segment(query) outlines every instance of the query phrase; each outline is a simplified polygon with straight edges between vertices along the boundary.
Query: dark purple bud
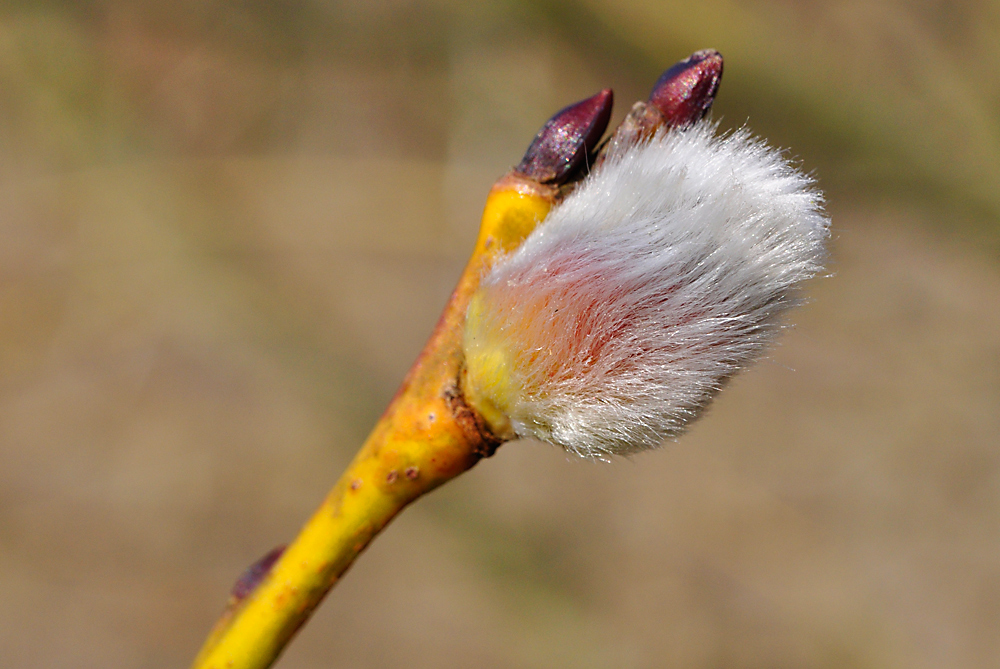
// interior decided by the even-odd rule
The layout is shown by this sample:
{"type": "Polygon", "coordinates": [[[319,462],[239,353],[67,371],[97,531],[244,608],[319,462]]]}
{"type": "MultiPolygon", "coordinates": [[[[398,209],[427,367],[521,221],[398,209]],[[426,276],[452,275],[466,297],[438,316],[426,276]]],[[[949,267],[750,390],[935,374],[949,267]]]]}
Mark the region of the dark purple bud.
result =
{"type": "Polygon", "coordinates": [[[537,134],[520,163],[515,170],[540,182],[560,185],[567,182],[583,166],[603,135],[610,118],[613,102],[613,93],[611,89],[605,89],[594,96],[565,108],[553,116],[537,134]]]}
{"type": "Polygon", "coordinates": [[[663,73],[655,85],[648,101],[661,112],[667,125],[672,126],[681,126],[693,123],[701,119],[710,109],[719,86],[723,69],[723,58],[716,50],[706,49],[693,54],[688,58],[676,64],[663,73]]]}
{"type": "Polygon", "coordinates": [[[284,552],[286,546],[279,546],[269,552],[246,569],[236,582],[231,591],[231,596],[237,600],[242,600],[252,593],[255,588],[261,583],[284,552]]]}

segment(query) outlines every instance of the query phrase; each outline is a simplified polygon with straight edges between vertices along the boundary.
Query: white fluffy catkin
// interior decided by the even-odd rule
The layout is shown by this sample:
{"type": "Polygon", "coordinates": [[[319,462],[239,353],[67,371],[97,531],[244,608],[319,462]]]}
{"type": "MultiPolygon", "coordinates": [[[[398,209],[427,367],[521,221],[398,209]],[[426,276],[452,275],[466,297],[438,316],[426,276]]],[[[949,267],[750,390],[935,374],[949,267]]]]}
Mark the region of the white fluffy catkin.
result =
{"type": "Polygon", "coordinates": [[[467,395],[489,405],[518,437],[535,437],[582,456],[601,459],[657,447],[665,438],[677,436],[709,403],[726,381],[758,356],[781,327],[781,314],[796,303],[797,286],[820,271],[829,224],[811,180],[791,166],[777,151],[742,130],[719,137],[712,123],[702,122],[684,129],[662,130],[649,141],[620,148],[559,205],[516,251],[501,259],[488,271],[471,303],[464,336],[467,395]]]}

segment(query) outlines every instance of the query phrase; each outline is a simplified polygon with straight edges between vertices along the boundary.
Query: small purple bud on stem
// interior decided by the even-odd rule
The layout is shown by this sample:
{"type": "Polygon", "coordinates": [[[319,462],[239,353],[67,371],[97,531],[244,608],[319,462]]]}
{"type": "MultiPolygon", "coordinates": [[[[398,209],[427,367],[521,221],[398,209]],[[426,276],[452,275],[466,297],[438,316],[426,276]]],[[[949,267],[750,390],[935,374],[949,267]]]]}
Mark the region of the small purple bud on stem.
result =
{"type": "Polygon", "coordinates": [[[595,95],[565,108],[554,115],[537,134],[515,171],[545,184],[562,185],[577,176],[603,135],[610,119],[613,102],[613,93],[611,89],[604,89],[595,95]]]}
{"type": "Polygon", "coordinates": [[[719,86],[723,70],[723,58],[716,50],[706,49],[697,52],[666,70],[657,81],[649,97],[649,103],[654,106],[662,113],[666,124],[676,127],[688,125],[703,118],[712,105],[719,86]]]}
{"type": "Polygon", "coordinates": [[[278,546],[248,567],[232,587],[231,596],[236,602],[241,601],[251,594],[267,575],[285,550],[285,546],[278,546]]]}

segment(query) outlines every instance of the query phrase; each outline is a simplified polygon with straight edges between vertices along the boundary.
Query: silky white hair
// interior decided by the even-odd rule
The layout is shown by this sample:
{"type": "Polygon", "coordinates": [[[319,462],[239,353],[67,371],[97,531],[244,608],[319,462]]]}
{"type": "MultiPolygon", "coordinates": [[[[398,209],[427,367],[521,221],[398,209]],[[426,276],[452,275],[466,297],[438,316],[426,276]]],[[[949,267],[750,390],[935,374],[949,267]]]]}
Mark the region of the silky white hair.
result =
{"type": "Polygon", "coordinates": [[[662,130],[650,139],[618,148],[547,217],[517,250],[499,260],[483,278],[465,332],[466,384],[505,413],[515,434],[556,444],[577,455],[600,459],[639,452],[680,434],[703,410],[729,378],[757,357],[782,326],[781,314],[797,303],[798,286],[820,271],[830,227],[811,179],[790,165],[779,152],[742,130],[719,136],[713,123],[703,121],[687,128],[662,130]],[[476,369],[484,351],[501,351],[506,392],[496,390],[495,369],[476,369]]]}

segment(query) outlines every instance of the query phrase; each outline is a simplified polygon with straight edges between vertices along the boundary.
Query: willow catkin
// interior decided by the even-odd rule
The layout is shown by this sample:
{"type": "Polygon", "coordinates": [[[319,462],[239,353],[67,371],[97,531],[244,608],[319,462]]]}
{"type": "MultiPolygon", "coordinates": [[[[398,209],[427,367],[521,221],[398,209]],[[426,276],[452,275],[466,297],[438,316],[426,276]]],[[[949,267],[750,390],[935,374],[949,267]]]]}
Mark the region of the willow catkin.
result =
{"type": "Polygon", "coordinates": [[[676,436],[705,408],[727,379],[757,358],[782,325],[782,314],[796,303],[799,285],[820,271],[829,224],[811,180],[788,163],[780,153],[742,130],[719,137],[713,124],[704,121],[681,129],[662,130],[649,139],[619,147],[512,253],[498,261],[487,273],[469,306],[463,344],[466,361],[464,392],[496,431],[550,442],[581,456],[604,459],[657,447],[666,438],[676,436]]]}

